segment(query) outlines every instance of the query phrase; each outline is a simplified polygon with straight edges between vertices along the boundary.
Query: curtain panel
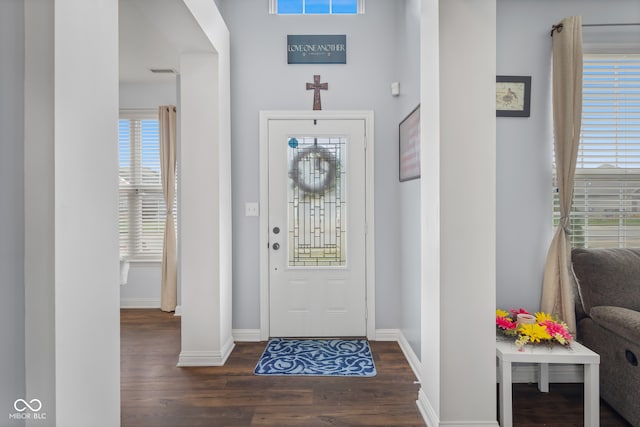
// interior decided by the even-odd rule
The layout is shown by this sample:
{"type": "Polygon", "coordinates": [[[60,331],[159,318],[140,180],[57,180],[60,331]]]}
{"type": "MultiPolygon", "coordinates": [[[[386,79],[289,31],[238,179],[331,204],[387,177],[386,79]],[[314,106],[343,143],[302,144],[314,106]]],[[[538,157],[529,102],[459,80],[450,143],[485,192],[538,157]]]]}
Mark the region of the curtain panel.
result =
{"type": "Polygon", "coordinates": [[[558,316],[566,322],[571,332],[576,334],[575,297],[576,287],[571,265],[571,246],[568,239],[569,216],[572,204],[577,155],[580,137],[582,106],[582,84],[583,64],[582,41],[582,20],[579,15],[563,19],[560,24],[555,26],[552,33],[553,43],[553,116],[554,142],[560,206],[560,219],[548,252],[544,275],[541,306],[542,310],[558,316]]]}
{"type": "Polygon", "coordinates": [[[161,310],[169,312],[175,311],[177,303],[177,253],[176,233],[174,223],[175,219],[173,210],[175,194],[176,170],[176,106],[159,106],[160,150],[161,176],[166,212],[166,218],[163,249],[162,264],[161,297],[161,310]]]}

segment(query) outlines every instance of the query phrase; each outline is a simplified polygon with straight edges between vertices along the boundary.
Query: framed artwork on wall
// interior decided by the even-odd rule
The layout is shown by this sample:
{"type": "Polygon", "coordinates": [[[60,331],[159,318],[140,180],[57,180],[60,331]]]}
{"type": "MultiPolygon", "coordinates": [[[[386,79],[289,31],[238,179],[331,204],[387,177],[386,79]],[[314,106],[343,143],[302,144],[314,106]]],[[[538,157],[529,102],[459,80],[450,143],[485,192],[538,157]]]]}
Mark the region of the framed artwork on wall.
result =
{"type": "Polygon", "coordinates": [[[419,105],[400,122],[399,127],[399,179],[401,182],[419,178],[421,173],[420,168],[420,105],[419,105]]]}
{"type": "Polygon", "coordinates": [[[530,117],[531,76],[496,76],[496,116],[501,117],[530,117]]]}

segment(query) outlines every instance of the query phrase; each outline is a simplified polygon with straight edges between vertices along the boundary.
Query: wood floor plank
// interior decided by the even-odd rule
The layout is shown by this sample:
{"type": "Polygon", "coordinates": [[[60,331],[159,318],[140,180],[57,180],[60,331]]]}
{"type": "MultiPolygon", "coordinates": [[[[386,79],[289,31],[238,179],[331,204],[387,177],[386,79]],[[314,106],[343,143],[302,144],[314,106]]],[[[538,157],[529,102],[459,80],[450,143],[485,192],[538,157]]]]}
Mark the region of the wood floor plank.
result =
{"type": "Polygon", "coordinates": [[[363,426],[390,427],[394,426],[417,427],[424,427],[421,417],[408,406],[403,407],[394,405],[374,406],[368,405],[356,406],[345,404],[338,406],[333,405],[325,406],[301,407],[291,408],[285,412],[274,411],[272,407],[257,407],[252,426],[363,426]]]}

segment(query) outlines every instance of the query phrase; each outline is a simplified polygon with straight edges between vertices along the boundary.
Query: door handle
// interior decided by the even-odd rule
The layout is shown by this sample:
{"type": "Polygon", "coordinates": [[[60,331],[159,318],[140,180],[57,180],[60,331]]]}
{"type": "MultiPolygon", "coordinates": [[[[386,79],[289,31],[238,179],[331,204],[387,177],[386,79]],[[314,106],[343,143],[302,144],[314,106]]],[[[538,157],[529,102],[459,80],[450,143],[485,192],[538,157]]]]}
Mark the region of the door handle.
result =
{"type": "Polygon", "coordinates": [[[280,244],[276,242],[276,243],[273,244],[272,247],[274,250],[278,250],[280,248],[280,244]]]}

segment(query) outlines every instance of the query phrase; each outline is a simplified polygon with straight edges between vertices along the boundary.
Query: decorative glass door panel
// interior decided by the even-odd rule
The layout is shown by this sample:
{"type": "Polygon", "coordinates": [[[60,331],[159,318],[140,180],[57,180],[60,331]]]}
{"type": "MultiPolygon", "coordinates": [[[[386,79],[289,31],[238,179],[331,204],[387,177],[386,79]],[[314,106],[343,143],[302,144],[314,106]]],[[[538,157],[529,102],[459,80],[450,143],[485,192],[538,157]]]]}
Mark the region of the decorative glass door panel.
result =
{"type": "Polygon", "coordinates": [[[289,184],[287,201],[288,207],[288,267],[345,267],[347,262],[346,251],[347,238],[346,149],[346,137],[289,137],[288,142],[288,168],[289,184]]]}

